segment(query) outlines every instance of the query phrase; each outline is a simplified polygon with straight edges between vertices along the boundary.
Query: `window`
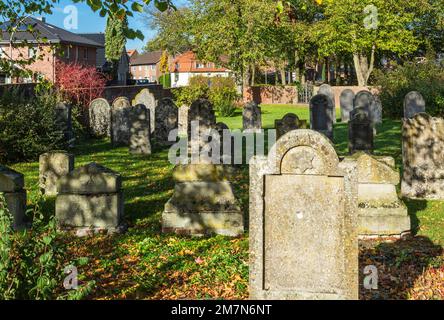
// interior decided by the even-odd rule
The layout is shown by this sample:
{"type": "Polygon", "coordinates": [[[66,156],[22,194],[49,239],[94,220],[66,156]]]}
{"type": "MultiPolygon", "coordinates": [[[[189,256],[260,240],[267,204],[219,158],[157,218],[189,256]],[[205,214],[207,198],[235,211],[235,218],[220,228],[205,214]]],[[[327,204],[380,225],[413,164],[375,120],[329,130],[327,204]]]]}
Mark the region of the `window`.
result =
{"type": "Polygon", "coordinates": [[[28,57],[31,58],[35,58],[37,54],[37,48],[33,47],[28,47],[28,57]]]}
{"type": "Polygon", "coordinates": [[[157,65],[151,65],[151,70],[155,70],[156,66],[157,65]]]}
{"type": "Polygon", "coordinates": [[[142,71],[142,66],[139,66],[139,71],[142,71]]]}
{"type": "Polygon", "coordinates": [[[196,69],[200,69],[205,68],[205,64],[204,63],[196,62],[196,69]]]}
{"type": "Polygon", "coordinates": [[[84,60],[87,60],[88,58],[88,48],[84,48],[83,51],[83,56],[84,60]]]}
{"type": "Polygon", "coordinates": [[[134,65],[132,68],[133,73],[134,72],[136,71],[136,67],[134,65]]]}
{"type": "Polygon", "coordinates": [[[6,56],[6,55],[3,48],[0,48],[0,58],[2,58],[6,56]]]}
{"type": "Polygon", "coordinates": [[[71,47],[69,46],[67,46],[65,51],[65,55],[67,59],[70,59],[71,53],[71,47]]]}

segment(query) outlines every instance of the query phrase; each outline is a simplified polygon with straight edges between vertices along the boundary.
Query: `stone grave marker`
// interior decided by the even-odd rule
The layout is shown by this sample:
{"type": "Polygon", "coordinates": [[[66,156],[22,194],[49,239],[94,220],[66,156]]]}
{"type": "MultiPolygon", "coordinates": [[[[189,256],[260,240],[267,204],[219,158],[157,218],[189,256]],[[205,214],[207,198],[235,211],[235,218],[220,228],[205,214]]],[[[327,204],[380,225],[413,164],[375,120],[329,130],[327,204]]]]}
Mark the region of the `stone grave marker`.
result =
{"type": "Polygon", "coordinates": [[[153,133],[156,128],[156,122],[155,124],[156,114],[155,116],[157,105],[157,101],[154,95],[150,90],[145,88],[140,91],[135,97],[132,102],[132,105],[143,104],[149,110],[150,114],[150,123],[151,133],[153,133]]]}
{"type": "Polygon", "coordinates": [[[26,218],[26,191],[24,188],[24,175],[7,167],[0,165],[0,193],[2,193],[6,201],[6,205],[13,219],[12,223],[13,222],[12,226],[15,230],[19,230],[25,228],[26,218]]]}
{"type": "Polygon", "coordinates": [[[97,98],[92,101],[89,107],[89,124],[91,132],[95,137],[109,137],[111,134],[111,108],[107,100],[102,98],[97,98]]]}
{"type": "Polygon", "coordinates": [[[131,107],[129,114],[129,126],[130,130],[129,149],[130,154],[138,154],[151,155],[151,145],[150,138],[151,134],[150,127],[150,114],[148,109],[142,104],[138,104],[138,105],[131,107]]]}
{"type": "Polygon", "coordinates": [[[353,91],[350,89],[346,89],[344,90],[343,90],[340,96],[341,119],[342,122],[347,123],[350,119],[350,113],[353,109],[353,103],[355,95],[353,91]]]}
{"type": "Polygon", "coordinates": [[[356,152],[361,151],[368,153],[373,153],[374,145],[374,132],[372,123],[369,118],[367,111],[362,107],[358,107],[351,112],[350,115],[351,118],[348,124],[349,150],[350,155],[356,152]]]}
{"type": "Polygon", "coordinates": [[[184,136],[186,136],[188,133],[188,112],[190,107],[186,105],[182,105],[179,109],[178,118],[178,130],[179,135],[184,136]]]}
{"type": "Polygon", "coordinates": [[[42,193],[49,196],[53,196],[57,195],[57,181],[63,176],[71,172],[74,168],[74,155],[64,151],[53,151],[40,155],[39,160],[39,179],[40,189],[42,193]]]}
{"type": "Polygon", "coordinates": [[[405,97],[404,104],[404,118],[413,118],[416,114],[420,113],[424,113],[426,110],[426,105],[425,101],[423,97],[420,92],[415,91],[413,91],[408,93],[405,97]]]}
{"type": "Polygon", "coordinates": [[[326,84],[323,84],[319,87],[318,94],[323,94],[329,97],[333,106],[333,111],[334,111],[332,119],[333,119],[333,123],[336,123],[336,118],[335,107],[336,109],[335,102],[335,98],[332,87],[330,85],[326,84]]]}
{"type": "Polygon", "coordinates": [[[208,145],[208,137],[211,133],[211,129],[212,131],[215,127],[216,123],[216,117],[213,109],[213,105],[209,101],[205,99],[199,99],[192,103],[188,112],[188,118],[187,125],[189,146],[192,153],[196,152],[200,152],[204,147],[208,145]],[[192,128],[192,125],[197,126],[192,128]]]}
{"type": "Polygon", "coordinates": [[[279,138],[288,132],[292,130],[302,129],[301,128],[305,129],[307,128],[307,124],[306,120],[298,120],[300,119],[296,115],[292,113],[288,113],[281,119],[275,120],[276,137],[279,138]]]}
{"type": "Polygon", "coordinates": [[[178,114],[179,110],[171,98],[162,98],[159,102],[156,108],[155,117],[156,117],[155,122],[154,138],[157,143],[164,146],[171,145],[175,143],[175,141],[168,141],[169,133],[173,130],[178,129],[178,114]]]}
{"type": "Polygon", "coordinates": [[[58,102],[55,107],[55,121],[56,125],[59,129],[64,134],[65,140],[70,147],[74,147],[74,136],[72,122],[72,106],[69,104],[61,102],[58,102]]]}
{"type": "Polygon", "coordinates": [[[243,111],[243,130],[248,130],[253,132],[260,131],[262,128],[261,113],[261,109],[256,102],[249,102],[244,106],[243,111]]]}
{"type": "Polygon", "coordinates": [[[330,139],[333,140],[333,128],[334,108],[330,98],[323,94],[316,94],[310,101],[310,128],[325,135],[330,139]]]}
{"type": "Polygon", "coordinates": [[[318,132],[302,129],[289,132],[278,140],[267,157],[255,157],[250,167],[250,299],[358,299],[358,280],[357,189],[357,172],[356,163],[346,160],[340,161],[331,142],[318,132]]]}
{"type": "Polygon", "coordinates": [[[126,97],[120,97],[115,99],[112,105],[112,111],[111,115],[112,119],[111,130],[111,136],[112,144],[116,146],[123,145],[129,145],[130,135],[129,113],[130,113],[132,107],[129,101],[126,97]]]}

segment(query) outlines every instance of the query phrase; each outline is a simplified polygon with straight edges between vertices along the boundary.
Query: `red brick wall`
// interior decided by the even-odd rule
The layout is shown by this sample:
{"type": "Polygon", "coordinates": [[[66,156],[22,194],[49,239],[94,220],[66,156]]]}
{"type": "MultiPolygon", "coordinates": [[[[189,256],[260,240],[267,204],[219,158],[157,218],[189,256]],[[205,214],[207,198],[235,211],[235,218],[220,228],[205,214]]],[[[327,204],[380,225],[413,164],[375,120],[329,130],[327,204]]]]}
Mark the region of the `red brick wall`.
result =
{"type": "Polygon", "coordinates": [[[296,104],[298,97],[298,92],[296,87],[292,86],[255,86],[253,87],[249,87],[244,89],[244,102],[253,101],[259,104],[296,104]]]}

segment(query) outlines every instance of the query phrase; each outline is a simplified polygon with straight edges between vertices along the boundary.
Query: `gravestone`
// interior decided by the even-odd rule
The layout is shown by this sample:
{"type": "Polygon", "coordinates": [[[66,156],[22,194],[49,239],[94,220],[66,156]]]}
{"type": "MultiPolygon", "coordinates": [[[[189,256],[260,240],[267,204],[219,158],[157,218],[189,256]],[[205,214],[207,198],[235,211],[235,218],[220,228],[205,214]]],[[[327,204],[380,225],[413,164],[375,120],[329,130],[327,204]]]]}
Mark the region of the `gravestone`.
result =
{"type": "Polygon", "coordinates": [[[114,146],[125,145],[129,145],[130,136],[131,134],[130,129],[129,118],[129,114],[131,110],[131,105],[129,101],[126,97],[120,97],[115,99],[112,105],[112,111],[111,116],[112,120],[111,129],[111,141],[114,146]]]}
{"type": "Polygon", "coordinates": [[[333,111],[334,111],[332,119],[333,119],[333,123],[336,123],[336,118],[335,107],[336,109],[335,102],[335,97],[331,86],[327,84],[323,84],[319,87],[318,94],[323,94],[329,97],[333,106],[333,111]]]}
{"type": "Polygon", "coordinates": [[[111,134],[111,108],[107,100],[102,98],[97,98],[92,101],[89,107],[89,124],[91,132],[95,137],[109,137],[111,134]]]}
{"type": "Polygon", "coordinates": [[[138,104],[138,105],[131,107],[129,114],[130,140],[129,138],[129,152],[132,154],[138,154],[151,155],[151,146],[150,137],[151,133],[150,128],[150,114],[148,109],[142,104],[138,104]]]}
{"type": "Polygon", "coordinates": [[[40,189],[43,194],[50,196],[55,196],[57,193],[57,181],[63,176],[71,172],[74,168],[74,155],[63,151],[55,151],[42,154],[39,158],[39,179],[40,189]]]}
{"type": "Polygon", "coordinates": [[[435,118],[425,113],[418,113],[411,119],[407,118],[403,119],[402,134],[403,175],[401,186],[401,191],[403,196],[409,198],[436,200],[444,200],[444,118],[435,118]]]}
{"type": "Polygon", "coordinates": [[[376,158],[366,154],[359,154],[357,157],[358,179],[358,196],[359,218],[358,228],[360,236],[401,236],[410,232],[411,228],[411,223],[407,208],[403,202],[398,197],[396,187],[400,181],[399,173],[395,168],[395,160],[390,157],[376,158]]]}
{"type": "Polygon", "coordinates": [[[243,130],[247,130],[253,132],[260,131],[262,128],[261,113],[261,109],[256,102],[249,102],[244,106],[243,111],[243,130]]]}
{"type": "Polygon", "coordinates": [[[358,107],[350,112],[350,120],[348,124],[349,150],[350,155],[356,152],[361,151],[368,153],[373,153],[374,145],[374,132],[372,123],[369,118],[367,111],[362,107],[358,107]]]}
{"type": "Polygon", "coordinates": [[[61,102],[58,102],[55,107],[55,123],[58,129],[63,132],[65,140],[70,147],[74,146],[74,136],[72,124],[72,105],[61,102]]]}
{"type": "Polygon", "coordinates": [[[218,150],[220,150],[220,163],[227,164],[233,164],[234,160],[234,139],[231,135],[231,132],[229,131],[229,127],[224,123],[220,122],[216,124],[214,129],[216,130],[219,136],[219,146],[218,150]],[[228,151],[228,147],[229,145],[231,151],[229,153],[228,151]],[[225,149],[224,147],[224,143],[226,144],[225,149]],[[228,137],[228,133],[230,133],[230,134],[228,137]]]}
{"type": "Polygon", "coordinates": [[[156,113],[157,102],[155,97],[153,93],[151,93],[149,89],[142,89],[135,97],[132,102],[132,105],[143,104],[149,110],[150,114],[150,123],[151,133],[153,133],[156,128],[155,125],[156,125],[155,121],[156,117],[155,113],[156,113]]]}
{"type": "Polygon", "coordinates": [[[69,229],[74,228],[80,234],[86,230],[90,229],[94,231],[107,230],[111,232],[119,231],[122,227],[122,223],[124,208],[123,194],[121,188],[122,180],[120,175],[111,170],[93,162],[87,165],[77,168],[68,174],[60,178],[57,185],[58,194],[56,200],[56,216],[57,222],[60,227],[69,229]]]}
{"type": "Polygon", "coordinates": [[[356,163],[346,159],[340,162],[332,143],[318,132],[302,129],[289,132],[278,140],[267,157],[255,157],[250,167],[250,286],[250,299],[358,299],[358,287],[357,182],[357,172],[356,163]]]}
{"type": "Polygon", "coordinates": [[[298,120],[300,119],[296,115],[292,113],[288,113],[281,119],[275,120],[276,137],[277,139],[279,138],[288,132],[294,130],[301,129],[301,128],[305,129],[307,128],[307,124],[305,120],[298,120]]]}
{"type": "Polygon", "coordinates": [[[415,91],[413,91],[408,93],[405,97],[404,102],[404,118],[413,118],[416,114],[420,113],[424,113],[426,110],[426,105],[425,101],[423,97],[420,92],[415,91]]]}
{"type": "Polygon", "coordinates": [[[156,142],[161,145],[171,145],[175,143],[175,141],[169,141],[168,138],[171,131],[178,129],[178,109],[171,98],[164,98],[159,101],[155,114],[155,124],[154,137],[156,142]]]}
{"type": "Polygon", "coordinates": [[[25,227],[26,207],[26,191],[24,188],[24,175],[7,167],[0,165],[0,193],[2,193],[6,201],[6,205],[13,219],[12,226],[15,230],[19,230],[25,227]]]}
{"type": "Polygon", "coordinates": [[[209,136],[214,128],[216,123],[216,119],[212,104],[208,100],[204,99],[199,99],[192,103],[188,112],[187,126],[189,146],[192,153],[200,153],[202,149],[208,145],[209,136]]]}
{"type": "Polygon", "coordinates": [[[239,204],[234,195],[230,181],[232,174],[232,167],[230,166],[207,164],[193,164],[189,165],[178,165],[174,170],[173,176],[175,181],[175,187],[173,196],[165,205],[164,211],[162,215],[162,232],[192,235],[217,234],[228,236],[240,236],[244,231],[243,215],[239,204]]]}
{"type": "Polygon", "coordinates": [[[178,118],[178,131],[179,135],[184,136],[186,136],[188,133],[188,115],[189,109],[190,107],[186,105],[182,105],[179,109],[178,118]]]}
{"type": "Polygon", "coordinates": [[[323,94],[317,94],[311,98],[310,103],[310,128],[321,133],[325,135],[332,140],[333,138],[333,128],[334,108],[330,98],[323,94]]]}
{"type": "Polygon", "coordinates": [[[346,89],[344,90],[343,90],[340,96],[341,119],[342,122],[347,123],[350,119],[350,113],[353,109],[353,103],[355,95],[353,91],[350,89],[346,89]]]}
{"type": "Polygon", "coordinates": [[[374,127],[378,124],[381,124],[382,122],[382,104],[378,96],[374,96],[374,101],[370,108],[370,119],[374,127]]]}
{"type": "Polygon", "coordinates": [[[370,112],[371,106],[374,102],[374,97],[372,93],[368,91],[364,90],[358,92],[355,96],[354,101],[354,109],[360,107],[364,108],[369,114],[370,116],[370,112]]]}

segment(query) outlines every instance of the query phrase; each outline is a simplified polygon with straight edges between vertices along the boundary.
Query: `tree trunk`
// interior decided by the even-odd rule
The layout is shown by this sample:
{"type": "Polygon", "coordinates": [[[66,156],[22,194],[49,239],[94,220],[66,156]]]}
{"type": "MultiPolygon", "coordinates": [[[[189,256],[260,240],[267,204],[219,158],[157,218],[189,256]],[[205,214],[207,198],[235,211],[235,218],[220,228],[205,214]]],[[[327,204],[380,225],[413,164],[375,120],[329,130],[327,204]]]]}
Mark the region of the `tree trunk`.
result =
{"type": "Polygon", "coordinates": [[[353,54],[353,59],[358,81],[358,85],[361,86],[367,86],[369,77],[373,71],[374,67],[375,53],[375,46],[373,46],[369,63],[368,58],[366,54],[356,53],[353,54]]]}
{"type": "Polygon", "coordinates": [[[255,66],[253,63],[251,66],[251,86],[254,86],[255,84],[256,71],[255,66]]]}
{"type": "Polygon", "coordinates": [[[281,76],[281,81],[283,86],[287,85],[286,84],[286,73],[285,68],[284,68],[280,70],[281,76]]]}

